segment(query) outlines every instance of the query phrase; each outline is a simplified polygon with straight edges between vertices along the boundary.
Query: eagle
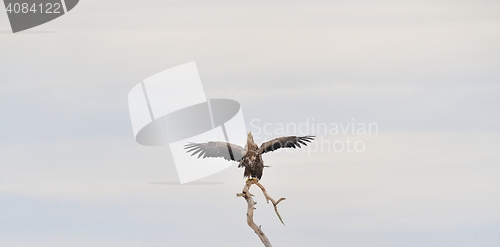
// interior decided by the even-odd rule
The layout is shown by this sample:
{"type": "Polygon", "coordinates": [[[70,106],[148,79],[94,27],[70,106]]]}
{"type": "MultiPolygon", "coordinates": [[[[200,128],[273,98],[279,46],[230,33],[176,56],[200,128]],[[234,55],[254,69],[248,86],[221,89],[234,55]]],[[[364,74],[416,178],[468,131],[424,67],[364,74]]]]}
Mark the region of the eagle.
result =
{"type": "Polygon", "coordinates": [[[238,168],[244,167],[244,177],[251,179],[256,178],[260,181],[265,166],[262,158],[262,154],[274,151],[280,148],[292,148],[301,147],[301,144],[305,146],[313,140],[315,136],[304,136],[300,137],[294,136],[289,136],[277,138],[263,143],[260,147],[255,143],[251,131],[247,135],[247,142],[244,148],[238,145],[220,141],[212,141],[205,143],[189,143],[184,146],[184,149],[193,156],[198,154],[198,158],[219,157],[229,161],[235,161],[240,162],[238,168]]]}

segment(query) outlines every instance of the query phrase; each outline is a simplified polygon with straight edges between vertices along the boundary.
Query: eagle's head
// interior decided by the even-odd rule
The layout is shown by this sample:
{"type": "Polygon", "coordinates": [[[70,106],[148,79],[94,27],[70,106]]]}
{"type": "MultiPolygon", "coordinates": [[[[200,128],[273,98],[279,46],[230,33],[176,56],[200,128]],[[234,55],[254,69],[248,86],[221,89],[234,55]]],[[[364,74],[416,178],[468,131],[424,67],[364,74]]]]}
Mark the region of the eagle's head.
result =
{"type": "Polygon", "coordinates": [[[252,142],[254,142],[253,137],[251,132],[248,132],[247,137],[247,141],[252,142]]]}
{"type": "Polygon", "coordinates": [[[247,148],[252,149],[257,149],[258,147],[255,143],[251,132],[250,131],[247,135],[247,148]]]}

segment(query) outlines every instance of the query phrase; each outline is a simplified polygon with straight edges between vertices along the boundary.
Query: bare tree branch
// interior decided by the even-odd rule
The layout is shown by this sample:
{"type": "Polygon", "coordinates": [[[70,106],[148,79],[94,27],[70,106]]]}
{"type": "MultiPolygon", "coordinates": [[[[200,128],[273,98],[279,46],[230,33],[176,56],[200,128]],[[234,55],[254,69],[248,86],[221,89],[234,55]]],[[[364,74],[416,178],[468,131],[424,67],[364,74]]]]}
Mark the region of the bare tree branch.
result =
{"type": "Polygon", "coordinates": [[[282,224],[285,225],[278,211],[277,206],[281,201],[286,200],[286,198],[281,198],[277,201],[270,197],[267,192],[263,185],[260,184],[258,179],[253,178],[247,180],[242,192],[237,194],[237,197],[243,197],[247,202],[248,207],[247,208],[247,224],[251,227],[261,240],[265,247],[270,247],[272,246],[269,240],[262,231],[261,227],[256,225],[253,220],[253,212],[255,209],[254,205],[256,204],[252,197],[253,196],[249,191],[250,187],[254,184],[258,186],[262,191],[268,204],[270,200],[274,207],[276,213],[282,224]]]}

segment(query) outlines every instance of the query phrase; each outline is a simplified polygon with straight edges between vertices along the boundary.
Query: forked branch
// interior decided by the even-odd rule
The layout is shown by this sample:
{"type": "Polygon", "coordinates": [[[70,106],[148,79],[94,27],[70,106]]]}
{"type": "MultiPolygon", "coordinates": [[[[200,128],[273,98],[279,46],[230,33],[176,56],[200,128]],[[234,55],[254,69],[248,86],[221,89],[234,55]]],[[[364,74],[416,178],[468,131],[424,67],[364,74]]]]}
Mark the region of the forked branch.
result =
{"type": "Polygon", "coordinates": [[[252,197],[253,196],[249,191],[250,187],[254,184],[258,186],[262,191],[266,199],[267,203],[272,202],[275,211],[282,224],[285,225],[278,211],[277,206],[281,201],[286,200],[286,198],[281,198],[276,201],[271,197],[269,195],[266,190],[264,186],[260,184],[258,179],[253,178],[247,180],[242,192],[237,194],[237,197],[243,197],[247,202],[248,207],[247,208],[247,224],[251,227],[261,240],[265,247],[270,247],[272,246],[269,240],[262,231],[261,227],[256,225],[253,220],[253,212],[255,209],[254,205],[256,204],[252,197]]]}

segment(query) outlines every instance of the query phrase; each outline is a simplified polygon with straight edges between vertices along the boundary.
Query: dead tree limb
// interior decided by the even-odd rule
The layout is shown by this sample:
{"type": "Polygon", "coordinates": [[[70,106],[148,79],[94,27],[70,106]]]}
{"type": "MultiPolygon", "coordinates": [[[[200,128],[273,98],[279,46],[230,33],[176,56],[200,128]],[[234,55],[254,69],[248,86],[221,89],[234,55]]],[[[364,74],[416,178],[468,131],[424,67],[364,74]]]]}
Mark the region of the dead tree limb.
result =
{"type": "Polygon", "coordinates": [[[272,202],[275,211],[282,224],[285,225],[278,211],[277,206],[280,202],[287,198],[281,198],[277,201],[270,197],[267,192],[263,185],[260,184],[258,179],[253,178],[247,180],[242,192],[237,194],[237,197],[243,197],[247,202],[248,207],[247,208],[247,223],[254,231],[258,236],[263,243],[265,247],[270,247],[272,246],[269,240],[262,231],[261,226],[256,225],[253,220],[253,212],[255,209],[254,205],[256,204],[252,197],[253,196],[249,191],[250,187],[254,184],[258,186],[262,191],[266,199],[267,203],[272,202]]]}

